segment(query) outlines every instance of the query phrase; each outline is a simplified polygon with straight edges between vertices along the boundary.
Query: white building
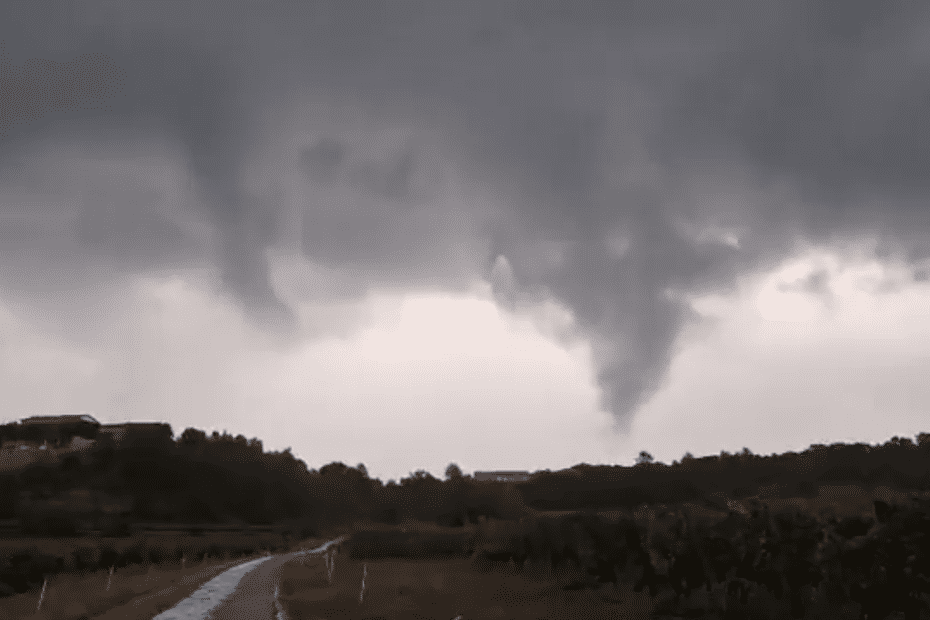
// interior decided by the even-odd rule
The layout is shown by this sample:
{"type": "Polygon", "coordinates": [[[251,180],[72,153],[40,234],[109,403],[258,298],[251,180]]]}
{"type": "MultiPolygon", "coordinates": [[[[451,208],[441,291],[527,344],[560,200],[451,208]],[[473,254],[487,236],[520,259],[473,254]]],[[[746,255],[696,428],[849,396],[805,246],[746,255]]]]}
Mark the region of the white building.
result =
{"type": "Polygon", "coordinates": [[[476,471],[474,474],[476,480],[481,481],[510,482],[524,482],[529,480],[530,476],[530,472],[526,471],[485,471],[487,472],[476,471]]]}

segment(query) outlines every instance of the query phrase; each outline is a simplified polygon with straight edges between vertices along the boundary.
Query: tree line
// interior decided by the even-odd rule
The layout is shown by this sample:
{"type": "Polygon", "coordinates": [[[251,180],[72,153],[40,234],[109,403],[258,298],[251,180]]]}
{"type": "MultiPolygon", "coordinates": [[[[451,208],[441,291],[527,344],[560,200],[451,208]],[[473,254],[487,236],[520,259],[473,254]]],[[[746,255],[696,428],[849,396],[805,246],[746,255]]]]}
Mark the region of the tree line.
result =
{"type": "MultiPolygon", "coordinates": [[[[687,501],[707,501],[717,491],[736,498],[751,496],[766,488],[777,487],[782,496],[813,496],[821,484],[882,484],[901,489],[930,490],[930,434],[919,434],[917,441],[896,437],[882,445],[852,444],[814,445],[804,452],[762,456],[747,451],[696,458],[689,454],[669,465],[655,462],[645,450],[633,467],[581,464],[563,471],[536,471],[528,481],[514,484],[477,481],[452,463],[441,480],[420,469],[397,482],[370,477],[363,463],[353,467],[337,461],[312,470],[289,450],[266,452],[260,439],[189,428],[162,443],[120,447],[101,440],[81,459],[71,456],[54,465],[39,464],[0,475],[0,519],[41,519],[37,506],[51,505],[73,488],[89,489],[102,498],[130,497],[132,506],[121,515],[125,520],[194,523],[294,524],[305,529],[360,520],[396,523],[409,518],[458,527],[485,518],[514,519],[537,510],[592,510],[687,501]]],[[[9,437],[23,429],[0,425],[0,436],[9,437]]],[[[59,513],[68,510],[58,502],[59,513]]]]}
{"type": "Polygon", "coordinates": [[[108,499],[131,498],[130,506],[121,513],[122,523],[143,522],[278,524],[287,523],[303,531],[364,519],[396,524],[405,519],[427,520],[451,526],[460,526],[487,517],[507,519],[520,515],[523,508],[518,492],[500,485],[479,483],[451,464],[443,481],[420,469],[398,483],[370,477],[363,463],[353,467],[337,461],[314,470],[287,450],[266,452],[260,439],[188,428],[172,441],[121,448],[106,441],[97,442],[81,460],[71,455],[55,465],[39,464],[0,475],[0,519],[20,518],[33,534],[74,534],[80,517],[77,505],[67,505],[70,489],[87,489],[102,506],[97,512],[104,512],[108,499]]]}
{"type": "Polygon", "coordinates": [[[756,455],[746,448],[734,454],[723,451],[718,455],[695,457],[689,453],[670,464],[656,462],[648,452],[642,451],[634,466],[580,464],[565,470],[536,472],[529,481],[517,485],[526,504],[539,510],[561,510],[606,509],[620,507],[632,508],[641,504],[702,501],[719,492],[738,499],[754,496],[815,497],[820,486],[853,484],[868,487],[882,485],[901,490],[930,490],[930,434],[920,433],[916,442],[908,438],[895,437],[881,445],[835,443],[830,445],[816,444],[803,451],[769,455],[756,455]]]}

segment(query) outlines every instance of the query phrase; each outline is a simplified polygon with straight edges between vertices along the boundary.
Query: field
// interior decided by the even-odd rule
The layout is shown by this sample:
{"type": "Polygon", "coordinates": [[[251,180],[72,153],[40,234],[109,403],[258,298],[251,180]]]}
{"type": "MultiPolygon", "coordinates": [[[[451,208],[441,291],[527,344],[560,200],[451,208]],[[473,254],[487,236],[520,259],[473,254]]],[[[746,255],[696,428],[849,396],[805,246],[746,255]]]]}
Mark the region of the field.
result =
{"type": "Polygon", "coordinates": [[[63,575],[49,579],[41,609],[37,612],[41,592],[28,592],[0,600],[0,618],[6,620],[29,618],[48,620],[79,620],[89,618],[147,620],[193,593],[202,583],[211,579],[228,568],[252,557],[233,560],[209,559],[183,569],[179,566],[134,566],[114,572],[111,579],[108,570],[81,575],[63,575]]]}
{"type": "Polygon", "coordinates": [[[562,589],[560,575],[528,572],[521,576],[507,566],[480,565],[467,558],[450,558],[442,560],[393,559],[371,560],[352,559],[348,553],[334,559],[331,584],[324,560],[315,558],[305,565],[295,561],[285,565],[278,598],[288,617],[294,620],[316,620],[338,618],[345,620],[384,619],[450,620],[459,616],[468,620],[491,619],[568,619],[587,618],[636,619],[647,618],[651,612],[651,601],[646,593],[634,594],[629,583],[617,590],[611,584],[598,591],[567,591],[562,589]]]}
{"type": "MultiPolygon", "coordinates": [[[[28,559],[38,566],[56,566],[61,559],[61,571],[48,572],[43,597],[41,580],[46,576],[40,571],[31,577],[28,591],[0,598],[0,620],[31,618],[51,620],[79,620],[83,618],[101,618],[105,620],[147,620],[193,593],[200,585],[232,566],[265,555],[270,551],[285,551],[286,545],[282,536],[268,533],[260,535],[151,536],[120,539],[101,539],[95,542],[87,539],[27,539],[5,540],[0,543],[0,557],[28,559]],[[101,564],[113,566],[112,577],[109,569],[101,564]]],[[[321,539],[310,539],[289,547],[309,548],[325,541],[321,539]]]]}
{"type": "MultiPolygon", "coordinates": [[[[474,551],[501,548],[522,527],[516,522],[491,521],[455,529],[411,521],[397,526],[369,524],[325,535],[325,540],[346,532],[352,536],[330,568],[320,556],[286,563],[278,587],[278,599],[289,619],[311,618],[453,620],[540,618],[658,618],[662,601],[632,590],[632,582],[624,577],[619,584],[607,583],[592,589],[565,589],[579,576],[530,564],[520,571],[512,563],[494,562],[474,551]]],[[[43,570],[30,578],[29,590],[0,599],[0,620],[31,618],[53,620],[127,620],[149,618],[177,603],[224,569],[272,551],[279,552],[295,548],[277,534],[234,535],[226,533],[201,536],[150,535],[121,539],[41,539],[0,541],[0,559],[25,555],[43,570]],[[41,592],[42,577],[49,574],[44,596],[41,592]],[[41,613],[35,614],[41,598],[41,613]]],[[[873,497],[906,505],[909,497],[883,489],[860,492],[856,487],[826,487],[817,498],[769,498],[762,500],[776,513],[786,509],[841,517],[871,514],[873,497]]],[[[602,511],[600,515],[610,520],[633,517],[641,531],[658,533],[673,525],[675,505],[659,505],[632,510],[602,511]]],[[[686,503],[695,523],[710,525],[726,517],[726,512],[704,504],[686,503]]],[[[306,549],[325,541],[321,537],[295,545],[306,549]]],[[[749,509],[759,500],[747,499],[738,502],[749,509]]],[[[546,513],[539,516],[564,516],[569,513],[546,513]]]]}
{"type": "MultiPolygon", "coordinates": [[[[653,600],[647,592],[633,593],[630,576],[623,575],[619,584],[606,583],[591,589],[565,589],[579,578],[567,568],[557,570],[529,564],[522,572],[512,563],[494,562],[474,550],[494,551],[508,547],[506,541],[522,528],[518,523],[494,521],[459,529],[409,524],[399,528],[373,527],[357,530],[345,553],[334,560],[331,579],[324,559],[316,558],[303,565],[294,561],[285,566],[278,599],[290,618],[402,619],[439,620],[573,618],[673,618],[675,608],[695,610],[733,606],[733,613],[762,618],[790,616],[789,599],[782,599],[763,588],[754,590],[747,603],[738,606],[722,584],[715,584],[709,593],[700,587],[676,602],[670,589],[653,600]]],[[[746,499],[738,501],[747,511],[764,503],[774,515],[784,511],[845,517],[874,516],[873,498],[906,506],[911,496],[882,488],[871,490],[849,487],[825,487],[817,498],[782,498],[746,499]]],[[[727,517],[728,511],[696,503],[658,505],[632,510],[601,511],[599,516],[612,520],[631,516],[642,531],[663,532],[677,521],[672,512],[684,506],[696,525],[710,526],[727,517]]],[[[834,604],[823,590],[812,593],[806,617],[858,617],[860,605],[847,601],[834,604]]],[[[566,517],[571,511],[539,513],[541,517],[566,517]]]]}
{"type": "Polygon", "coordinates": [[[487,561],[473,551],[477,548],[492,547],[516,527],[516,523],[490,521],[478,526],[451,528],[412,522],[397,526],[364,525],[353,528],[351,539],[335,557],[330,568],[323,557],[310,557],[303,561],[294,560],[284,565],[277,595],[281,607],[290,619],[383,619],[448,620],[509,619],[648,618],[652,610],[652,602],[647,593],[633,593],[631,583],[607,584],[596,590],[567,590],[563,587],[577,576],[539,566],[528,566],[521,572],[511,564],[487,561]]]}

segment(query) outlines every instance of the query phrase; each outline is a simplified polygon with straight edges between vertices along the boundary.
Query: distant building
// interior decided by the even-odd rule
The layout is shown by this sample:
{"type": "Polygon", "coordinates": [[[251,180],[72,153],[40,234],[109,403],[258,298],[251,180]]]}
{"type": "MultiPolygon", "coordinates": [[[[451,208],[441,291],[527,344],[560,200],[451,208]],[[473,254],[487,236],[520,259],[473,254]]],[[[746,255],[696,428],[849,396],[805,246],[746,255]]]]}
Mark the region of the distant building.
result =
{"type": "Polygon", "coordinates": [[[84,414],[75,415],[33,416],[5,426],[3,435],[0,439],[0,472],[18,471],[35,464],[53,465],[73,456],[85,465],[91,459],[94,446],[101,440],[108,440],[115,448],[153,448],[159,450],[169,449],[173,444],[173,433],[170,425],[162,423],[131,422],[119,424],[102,424],[92,416],[84,414]]]}
{"type": "Polygon", "coordinates": [[[474,474],[476,481],[514,482],[523,482],[529,480],[530,476],[530,472],[526,471],[494,471],[482,472],[476,471],[474,474]]]}
{"type": "Polygon", "coordinates": [[[25,418],[19,421],[22,426],[38,425],[67,425],[84,423],[100,427],[100,422],[91,416],[86,414],[71,414],[67,415],[47,416],[36,416],[25,418]]]}
{"type": "Polygon", "coordinates": [[[22,419],[16,427],[17,443],[22,444],[37,443],[59,448],[87,447],[83,441],[74,442],[76,437],[88,441],[104,439],[110,439],[116,447],[130,447],[136,445],[146,445],[155,446],[173,442],[173,433],[170,425],[158,422],[129,422],[114,424],[102,424],[92,416],[84,414],[74,415],[36,416],[22,419]]]}
{"type": "Polygon", "coordinates": [[[74,437],[82,437],[86,439],[93,439],[102,424],[90,415],[82,414],[73,415],[37,416],[21,419],[16,432],[21,440],[34,441],[56,447],[64,446],[70,443],[74,437]]]}

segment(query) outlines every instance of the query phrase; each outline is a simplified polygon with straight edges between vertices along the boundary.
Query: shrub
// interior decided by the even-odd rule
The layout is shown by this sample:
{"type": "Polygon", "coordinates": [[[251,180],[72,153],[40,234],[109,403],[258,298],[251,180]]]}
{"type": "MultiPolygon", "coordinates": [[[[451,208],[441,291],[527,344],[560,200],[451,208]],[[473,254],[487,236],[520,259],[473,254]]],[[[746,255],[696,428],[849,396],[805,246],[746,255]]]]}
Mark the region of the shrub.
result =
{"type": "Polygon", "coordinates": [[[120,554],[115,549],[110,546],[103,546],[99,553],[98,567],[102,569],[108,568],[115,565],[120,558],[120,554]]]}
{"type": "Polygon", "coordinates": [[[116,562],[116,566],[121,568],[133,564],[142,564],[146,557],[144,545],[140,542],[126,549],[119,557],[116,562]]]}
{"type": "Polygon", "coordinates": [[[470,536],[465,532],[412,532],[363,530],[354,534],[349,545],[351,557],[358,559],[404,558],[451,557],[468,555],[472,547],[470,536]]]}

